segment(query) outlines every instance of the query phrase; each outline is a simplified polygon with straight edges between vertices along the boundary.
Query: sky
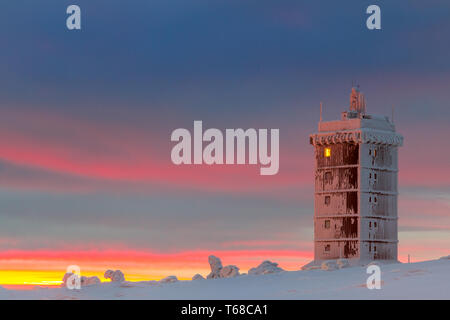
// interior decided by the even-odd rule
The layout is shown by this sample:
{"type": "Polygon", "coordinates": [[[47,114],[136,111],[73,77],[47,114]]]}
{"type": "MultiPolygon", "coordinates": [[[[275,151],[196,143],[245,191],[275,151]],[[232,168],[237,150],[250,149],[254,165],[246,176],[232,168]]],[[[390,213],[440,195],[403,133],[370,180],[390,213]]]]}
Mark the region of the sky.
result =
{"type": "Polygon", "coordinates": [[[450,126],[450,41],[450,4],[446,1],[322,1],[238,1],[196,0],[110,1],[17,0],[0,3],[0,284],[54,284],[61,279],[68,264],[79,264],[82,274],[101,275],[107,268],[120,269],[132,280],[157,279],[173,274],[186,279],[197,273],[208,274],[207,256],[212,253],[222,258],[224,264],[236,264],[244,271],[270,258],[287,270],[297,270],[313,258],[313,150],[308,138],[317,128],[320,101],[324,102],[324,120],[336,120],[347,107],[352,83],[358,83],[366,97],[368,113],[390,115],[394,106],[396,130],[404,136],[404,145],[399,152],[399,257],[401,261],[434,259],[450,253],[450,126]],[[170,159],[172,131],[180,127],[193,131],[193,120],[202,120],[204,128],[280,128],[280,170],[276,176],[260,176],[258,166],[174,166],[170,159]],[[73,3],[81,6],[83,30],[69,31],[66,27],[66,8],[73,3]],[[371,3],[381,6],[382,29],[371,31],[366,28],[366,9],[371,3]]]}

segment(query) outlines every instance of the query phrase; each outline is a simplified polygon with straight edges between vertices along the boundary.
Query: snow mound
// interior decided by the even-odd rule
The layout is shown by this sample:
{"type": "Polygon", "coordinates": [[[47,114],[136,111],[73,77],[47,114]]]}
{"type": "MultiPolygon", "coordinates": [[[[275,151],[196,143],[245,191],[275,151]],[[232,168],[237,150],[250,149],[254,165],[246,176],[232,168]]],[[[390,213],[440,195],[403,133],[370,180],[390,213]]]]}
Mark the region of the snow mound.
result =
{"type": "MultiPolygon", "coordinates": [[[[86,286],[100,284],[101,282],[99,278],[95,276],[89,277],[85,276],[81,276],[80,278],[80,282],[81,286],[86,286]]],[[[61,287],[66,287],[70,277],[74,275],[75,274],[68,272],[70,273],[65,273],[63,277],[61,287]]],[[[76,278],[75,276],[72,280],[71,278],[72,284],[74,287],[76,284],[76,278]]]]}
{"type": "Polygon", "coordinates": [[[217,281],[187,281],[171,285],[153,281],[112,283],[102,283],[95,286],[86,286],[79,290],[67,290],[67,288],[36,288],[32,290],[0,289],[0,300],[9,299],[25,300],[36,299],[54,300],[59,299],[107,300],[116,299],[153,299],[200,300],[204,299],[221,300],[237,300],[306,299],[366,299],[370,300],[379,299],[387,300],[394,299],[450,299],[450,292],[447,287],[450,282],[450,258],[405,264],[377,262],[382,266],[382,290],[368,290],[366,280],[369,276],[365,265],[360,264],[356,265],[350,260],[352,267],[343,269],[337,272],[309,271],[285,271],[273,276],[259,277],[253,276],[224,279],[217,281]]]}
{"type": "Polygon", "coordinates": [[[164,278],[159,281],[161,283],[171,283],[178,282],[178,278],[177,277],[172,275],[173,276],[169,276],[164,278]]]}
{"type": "Polygon", "coordinates": [[[217,257],[211,254],[208,258],[209,265],[210,263],[211,272],[207,277],[207,279],[228,278],[235,277],[239,275],[239,270],[238,266],[230,265],[223,267],[222,264],[221,260],[217,257]]]}
{"type": "Polygon", "coordinates": [[[339,269],[341,269],[345,268],[350,267],[350,264],[348,260],[346,259],[338,259],[336,262],[337,265],[339,269]]]}
{"type": "Polygon", "coordinates": [[[223,278],[230,278],[235,277],[240,275],[238,267],[233,265],[228,265],[221,269],[220,273],[220,277],[223,278]]]}
{"type": "Polygon", "coordinates": [[[330,271],[332,271],[338,269],[338,267],[337,263],[333,260],[328,260],[330,261],[324,261],[321,265],[321,270],[330,271]]]}
{"type": "Polygon", "coordinates": [[[192,281],[201,280],[205,280],[205,279],[202,275],[198,274],[196,274],[192,277],[192,281]]]}
{"type": "Polygon", "coordinates": [[[211,272],[207,277],[207,279],[213,279],[220,278],[220,272],[222,268],[222,264],[220,259],[217,257],[213,255],[211,255],[208,257],[208,261],[210,265],[211,271],[211,272]]]}
{"type": "MultiPolygon", "coordinates": [[[[65,273],[63,277],[61,287],[65,287],[67,286],[67,282],[69,278],[69,277],[73,275],[73,273],[65,273]]],[[[75,283],[73,280],[73,285],[75,285],[75,283]]]]}
{"type": "Polygon", "coordinates": [[[81,281],[81,285],[84,286],[92,285],[96,285],[101,283],[100,279],[96,276],[89,277],[85,276],[81,276],[80,281],[81,281]]]}
{"type": "Polygon", "coordinates": [[[111,279],[111,282],[124,282],[125,280],[125,278],[123,272],[119,270],[114,270],[116,271],[111,270],[107,270],[104,274],[104,278],[109,279],[111,279]]]}
{"type": "Polygon", "coordinates": [[[284,271],[282,268],[278,267],[278,263],[272,262],[268,260],[265,260],[258,266],[254,268],[251,268],[248,272],[249,275],[258,275],[276,273],[284,271]]]}

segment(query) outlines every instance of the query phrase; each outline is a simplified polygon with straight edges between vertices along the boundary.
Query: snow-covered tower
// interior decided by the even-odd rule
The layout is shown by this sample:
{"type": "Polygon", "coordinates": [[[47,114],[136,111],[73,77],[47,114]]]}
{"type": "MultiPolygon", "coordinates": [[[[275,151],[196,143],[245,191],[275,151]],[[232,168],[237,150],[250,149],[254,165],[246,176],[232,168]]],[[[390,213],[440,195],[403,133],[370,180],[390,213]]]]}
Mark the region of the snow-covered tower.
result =
{"type": "Polygon", "coordinates": [[[350,99],[350,110],[342,113],[341,120],[324,122],[320,121],[318,125],[318,132],[310,136],[310,142],[315,148],[315,201],[314,224],[314,255],[315,263],[325,260],[344,258],[353,259],[357,261],[378,260],[397,260],[397,246],[398,242],[397,229],[397,193],[398,147],[402,145],[403,137],[395,132],[395,125],[386,117],[366,114],[366,108],[364,96],[358,88],[352,88],[350,99]]]}

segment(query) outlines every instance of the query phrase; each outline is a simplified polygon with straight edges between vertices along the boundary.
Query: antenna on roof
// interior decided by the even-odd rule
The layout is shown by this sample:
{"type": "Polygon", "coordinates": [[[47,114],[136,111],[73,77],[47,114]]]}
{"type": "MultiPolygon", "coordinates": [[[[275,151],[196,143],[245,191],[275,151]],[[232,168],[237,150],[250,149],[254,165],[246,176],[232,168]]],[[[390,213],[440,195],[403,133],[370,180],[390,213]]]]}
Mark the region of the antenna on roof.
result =
{"type": "Polygon", "coordinates": [[[392,123],[394,123],[394,113],[395,107],[396,106],[392,105],[392,119],[391,117],[392,123]]]}
{"type": "Polygon", "coordinates": [[[322,117],[322,111],[323,105],[322,107],[322,102],[320,102],[320,121],[321,123],[323,118],[322,117]]]}

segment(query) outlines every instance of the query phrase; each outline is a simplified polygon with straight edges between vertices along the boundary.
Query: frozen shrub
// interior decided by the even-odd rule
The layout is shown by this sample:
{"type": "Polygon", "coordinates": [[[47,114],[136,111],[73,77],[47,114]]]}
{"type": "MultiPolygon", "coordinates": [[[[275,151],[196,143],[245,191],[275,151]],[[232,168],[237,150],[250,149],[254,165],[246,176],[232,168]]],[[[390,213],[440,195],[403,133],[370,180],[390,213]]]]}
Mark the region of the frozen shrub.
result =
{"type": "Polygon", "coordinates": [[[223,267],[220,272],[220,278],[230,278],[234,277],[239,276],[239,268],[233,265],[229,265],[224,267],[223,267]]]}
{"type": "Polygon", "coordinates": [[[175,276],[169,276],[164,278],[159,281],[161,283],[173,283],[178,281],[177,277],[175,276]]]}
{"type": "Polygon", "coordinates": [[[205,280],[205,279],[202,275],[198,274],[197,274],[193,276],[192,279],[193,281],[200,280],[205,280]]]}
{"type": "Polygon", "coordinates": [[[222,265],[221,261],[218,257],[211,255],[208,257],[208,261],[210,265],[211,271],[211,272],[207,277],[207,279],[213,279],[220,278],[220,272],[222,269],[222,265]]]}
{"type": "Polygon", "coordinates": [[[276,273],[284,271],[282,268],[278,267],[278,263],[272,262],[268,260],[265,260],[258,266],[254,268],[251,268],[248,272],[249,275],[258,275],[265,274],[276,273]]]}
{"type": "Polygon", "coordinates": [[[125,281],[124,274],[119,270],[114,270],[116,271],[111,270],[107,270],[104,275],[104,278],[109,279],[111,279],[111,282],[123,282],[125,281]]]}

